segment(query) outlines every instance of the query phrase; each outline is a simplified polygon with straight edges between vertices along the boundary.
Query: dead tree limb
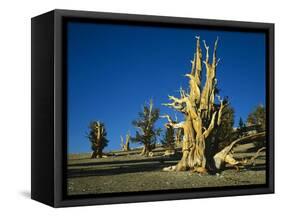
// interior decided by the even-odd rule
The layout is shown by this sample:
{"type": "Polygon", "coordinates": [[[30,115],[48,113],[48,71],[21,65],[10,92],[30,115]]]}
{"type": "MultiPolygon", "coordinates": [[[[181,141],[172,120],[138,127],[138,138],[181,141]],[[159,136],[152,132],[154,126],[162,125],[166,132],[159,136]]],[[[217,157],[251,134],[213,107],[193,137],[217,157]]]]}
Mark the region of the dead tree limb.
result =
{"type": "MultiPolygon", "coordinates": [[[[221,169],[221,166],[226,163],[228,163],[232,165],[236,165],[242,162],[240,162],[234,159],[232,154],[231,152],[236,145],[240,144],[244,144],[250,142],[252,142],[265,137],[266,133],[265,132],[261,132],[256,134],[250,135],[237,139],[223,149],[214,156],[215,165],[217,169],[221,169]]],[[[253,160],[254,162],[254,159],[253,160]]]]}

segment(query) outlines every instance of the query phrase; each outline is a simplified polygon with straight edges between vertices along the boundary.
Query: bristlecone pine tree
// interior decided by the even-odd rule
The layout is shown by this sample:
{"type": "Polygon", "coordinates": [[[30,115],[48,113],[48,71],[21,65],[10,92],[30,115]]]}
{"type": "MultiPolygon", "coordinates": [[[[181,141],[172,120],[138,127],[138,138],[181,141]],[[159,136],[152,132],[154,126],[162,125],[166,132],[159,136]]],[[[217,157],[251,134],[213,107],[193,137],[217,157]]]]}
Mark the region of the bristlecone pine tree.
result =
{"type": "Polygon", "coordinates": [[[122,151],[130,151],[130,146],[129,148],[130,143],[130,139],[131,139],[129,132],[127,135],[126,133],[126,137],[125,142],[123,136],[120,136],[121,142],[121,147],[122,151]]]}
{"type": "Polygon", "coordinates": [[[213,55],[212,62],[209,61],[209,48],[203,40],[206,51],[206,57],[204,61],[202,61],[202,52],[200,45],[200,38],[196,36],[197,40],[196,49],[192,62],[192,68],[190,73],[185,76],[189,78],[189,93],[181,88],[180,93],[180,99],[173,96],[169,96],[169,99],[173,102],[164,104],[184,114],[185,120],[179,123],[175,123],[169,118],[169,125],[175,128],[182,128],[184,131],[184,139],[182,149],[183,154],[182,158],[177,165],[167,169],[172,170],[181,171],[189,169],[200,172],[205,172],[207,163],[205,152],[206,143],[208,138],[216,126],[220,125],[222,110],[224,109],[225,105],[222,100],[218,97],[220,103],[219,105],[215,104],[215,96],[217,83],[216,74],[216,68],[219,61],[216,57],[216,52],[218,40],[216,40],[213,51],[213,55]],[[205,66],[206,76],[205,83],[202,87],[202,62],[205,66]]]}
{"type": "Polygon", "coordinates": [[[139,118],[132,123],[137,129],[136,134],[134,138],[131,138],[131,141],[140,143],[144,146],[141,153],[139,154],[143,155],[148,156],[150,153],[155,147],[157,139],[157,136],[159,136],[161,131],[161,129],[157,128],[155,128],[155,123],[159,118],[159,109],[153,108],[153,102],[151,99],[149,105],[144,105],[143,107],[143,111],[139,113],[139,118]]]}
{"type": "Polygon", "coordinates": [[[103,154],[103,148],[107,146],[108,142],[107,137],[106,139],[107,133],[104,124],[98,121],[94,121],[90,123],[89,128],[88,139],[89,139],[91,143],[91,147],[93,151],[91,157],[94,158],[102,158],[103,154]]]}
{"type": "Polygon", "coordinates": [[[215,42],[213,50],[212,60],[209,59],[209,47],[203,40],[204,47],[206,52],[205,56],[205,60],[202,60],[202,51],[200,45],[200,37],[196,37],[196,49],[193,60],[191,61],[192,67],[190,73],[185,76],[189,78],[189,91],[185,91],[181,87],[180,92],[180,98],[169,96],[169,99],[173,102],[164,104],[165,105],[174,109],[184,115],[184,121],[177,123],[174,121],[167,115],[168,122],[165,126],[170,126],[176,129],[183,128],[184,134],[182,149],[182,158],[177,164],[177,165],[164,168],[164,171],[180,171],[191,170],[195,172],[204,173],[210,168],[216,167],[219,170],[224,163],[229,163],[233,165],[240,163],[234,159],[230,151],[237,143],[251,140],[259,137],[264,136],[264,132],[260,134],[253,135],[249,137],[244,137],[236,140],[219,152],[207,158],[208,153],[206,153],[211,143],[213,145],[213,149],[216,149],[217,143],[214,144],[210,139],[214,129],[221,125],[222,113],[226,105],[226,101],[221,99],[217,94],[217,87],[216,70],[219,60],[216,56],[218,38],[215,42]],[[202,76],[203,66],[205,69],[205,81],[203,86],[202,82],[203,82],[202,76]],[[215,103],[215,97],[217,97],[219,103],[215,103]]]}

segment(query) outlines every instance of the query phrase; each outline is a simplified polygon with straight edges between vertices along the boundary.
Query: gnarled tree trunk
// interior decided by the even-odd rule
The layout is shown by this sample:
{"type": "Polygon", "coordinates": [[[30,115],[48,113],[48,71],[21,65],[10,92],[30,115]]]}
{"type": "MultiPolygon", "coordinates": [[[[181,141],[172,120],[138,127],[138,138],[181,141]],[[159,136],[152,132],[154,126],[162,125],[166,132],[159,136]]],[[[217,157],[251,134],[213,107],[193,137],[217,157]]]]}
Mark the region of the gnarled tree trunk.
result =
{"type": "Polygon", "coordinates": [[[168,118],[168,125],[174,127],[175,129],[182,128],[184,132],[184,135],[182,149],[182,158],[177,165],[165,168],[165,170],[179,171],[190,170],[201,172],[206,172],[206,165],[211,162],[207,162],[205,154],[205,149],[207,144],[206,142],[212,131],[216,126],[220,125],[222,109],[226,106],[218,96],[219,104],[215,104],[215,95],[217,82],[216,75],[216,69],[218,62],[216,55],[217,44],[218,40],[215,43],[213,53],[212,63],[209,62],[209,48],[203,40],[206,53],[206,57],[204,61],[202,61],[202,51],[200,45],[200,37],[197,37],[196,50],[192,62],[192,68],[190,73],[185,76],[189,78],[189,93],[181,88],[180,91],[180,99],[173,96],[169,96],[169,99],[173,102],[164,104],[184,114],[185,119],[183,122],[177,123],[167,116],[168,118]],[[202,78],[201,76],[203,63],[205,66],[206,78],[204,86],[201,85],[202,78]]]}

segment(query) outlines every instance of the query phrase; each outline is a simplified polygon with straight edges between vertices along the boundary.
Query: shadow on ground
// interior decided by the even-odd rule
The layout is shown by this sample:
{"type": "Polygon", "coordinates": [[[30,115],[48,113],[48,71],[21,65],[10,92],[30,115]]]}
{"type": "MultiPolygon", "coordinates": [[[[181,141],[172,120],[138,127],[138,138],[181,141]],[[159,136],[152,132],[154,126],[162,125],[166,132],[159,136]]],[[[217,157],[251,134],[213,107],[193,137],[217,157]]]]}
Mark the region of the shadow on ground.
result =
{"type": "MultiPolygon", "coordinates": [[[[74,168],[71,166],[68,170],[67,174],[69,178],[79,177],[96,176],[108,176],[129,173],[149,172],[152,171],[160,171],[165,167],[175,164],[176,164],[177,160],[175,160],[171,161],[171,159],[167,162],[165,162],[160,159],[155,159],[151,160],[139,160],[123,161],[119,161],[117,166],[115,166],[117,162],[112,163],[110,164],[106,161],[107,168],[100,169],[95,167],[91,168],[74,168]]],[[[97,164],[92,164],[86,163],[87,166],[95,165],[97,164]]],[[[85,166],[85,164],[79,164],[79,166],[85,166]]]]}
{"type": "MultiPolygon", "coordinates": [[[[96,162],[96,159],[89,159],[90,161],[82,163],[75,163],[69,164],[68,170],[67,172],[68,178],[84,177],[97,176],[109,176],[121,174],[132,173],[138,173],[156,171],[162,171],[163,168],[168,166],[175,165],[180,159],[180,154],[175,156],[167,157],[160,157],[146,158],[126,160],[118,160],[118,157],[114,158],[107,158],[106,161],[101,160],[96,162]]],[[[255,171],[259,171],[266,170],[266,165],[263,163],[256,163],[258,164],[245,166],[240,168],[240,171],[248,170],[255,171]]],[[[224,170],[235,170],[235,168],[229,166],[225,166],[224,170]]]]}

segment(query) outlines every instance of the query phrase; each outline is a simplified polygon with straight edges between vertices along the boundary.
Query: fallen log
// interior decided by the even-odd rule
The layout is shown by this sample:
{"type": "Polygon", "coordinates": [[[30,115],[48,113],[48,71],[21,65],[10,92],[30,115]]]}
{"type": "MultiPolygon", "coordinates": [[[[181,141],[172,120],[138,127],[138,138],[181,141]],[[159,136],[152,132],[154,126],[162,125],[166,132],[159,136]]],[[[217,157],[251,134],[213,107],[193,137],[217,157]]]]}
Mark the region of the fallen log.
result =
{"type": "MultiPolygon", "coordinates": [[[[239,144],[244,144],[246,143],[255,141],[265,137],[266,133],[264,132],[260,132],[262,133],[258,133],[251,135],[250,135],[237,139],[223,149],[214,156],[213,158],[215,162],[215,165],[217,169],[221,169],[222,165],[223,165],[226,163],[230,164],[230,165],[234,166],[240,163],[243,164],[245,164],[241,161],[238,161],[234,159],[233,155],[231,152],[234,147],[239,144]]],[[[255,155],[252,161],[254,162],[254,160],[258,157],[260,152],[265,149],[259,149],[257,153],[255,155]]]]}

